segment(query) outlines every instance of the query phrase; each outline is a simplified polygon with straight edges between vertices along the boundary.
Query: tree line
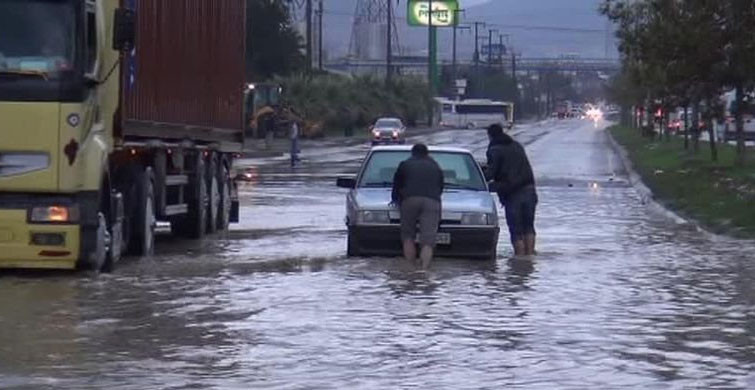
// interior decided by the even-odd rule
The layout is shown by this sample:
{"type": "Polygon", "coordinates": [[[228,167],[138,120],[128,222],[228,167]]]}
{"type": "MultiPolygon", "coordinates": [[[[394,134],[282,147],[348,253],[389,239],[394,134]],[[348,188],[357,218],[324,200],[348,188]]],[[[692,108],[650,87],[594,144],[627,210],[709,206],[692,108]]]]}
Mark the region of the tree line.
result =
{"type": "MultiPolygon", "coordinates": [[[[599,11],[616,24],[623,69],[614,81],[611,90],[614,99],[626,107],[645,107],[650,114],[657,105],[665,113],[676,107],[682,107],[692,115],[691,134],[695,151],[701,128],[707,129],[713,158],[718,158],[712,122],[723,120],[725,108],[721,100],[722,93],[733,90],[735,97],[730,109],[736,128],[737,152],[736,165],[746,165],[746,147],[743,116],[752,104],[755,85],[755,0],[604,0],[599,11]]],[[[688,145],[687,121],[685,117],[685,145],[688,145]]]]}

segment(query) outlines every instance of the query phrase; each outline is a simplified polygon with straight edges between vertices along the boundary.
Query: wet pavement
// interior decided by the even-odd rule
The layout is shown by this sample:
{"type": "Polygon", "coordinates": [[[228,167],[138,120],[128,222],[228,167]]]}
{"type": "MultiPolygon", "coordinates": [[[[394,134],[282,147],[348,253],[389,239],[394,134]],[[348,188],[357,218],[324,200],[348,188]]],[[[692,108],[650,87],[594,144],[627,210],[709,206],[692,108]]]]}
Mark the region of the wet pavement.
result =
{"type": "MultiPolygon", "coordinates": [[[[0,388],[57,389],[331,389],[476,389],[755,388],[755,243],[712,236],[653,211],[628,183],[619,160],[609,147],[602,126],[572,120],[519,126],[513,133],[527,146],[539,183],[538,229],[540,254],[533,262],[509,259],[509,245],[502,239],[497,262],[476,262],[459,259],[437,260],[427,273],[418,272],[398,259],[349,259],[345,258],[344,191],[335,187],[335,177],[356,172],[367,145],[342,145],[339,140],[304,144],[303,166],[291,170],[285,157],[243,161],[254,167],[254,179],[242,185],[242,222],[226,234],[193,243],[162,237],[153,259],[126,259],[113,274],[0,274],[0,388]]],[[[485,131],[442,131],[418,138],[426,143],[467,147],[482,159],[486,145],[485,131]]]]}

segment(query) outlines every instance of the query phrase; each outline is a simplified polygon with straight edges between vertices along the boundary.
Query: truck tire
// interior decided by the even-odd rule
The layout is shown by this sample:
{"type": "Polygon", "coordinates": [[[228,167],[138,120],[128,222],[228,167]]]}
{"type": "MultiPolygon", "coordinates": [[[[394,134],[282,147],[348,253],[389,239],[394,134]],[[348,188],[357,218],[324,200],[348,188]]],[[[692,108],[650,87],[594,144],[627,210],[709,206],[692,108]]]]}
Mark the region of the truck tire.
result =
{"type": "Polygon", "coordinates": [[[110,204],[110,211],[108,216],[110,240],[106,259],[101,269],[102,272],[112,272],[116,265],[120,261],[123,251],[124,235],[124,214],[123,216],[124,205],[123,198],[120,193],[115,192],[111,193],[110,204]]]}
{"type": "Polygon", "coordinates": [[[207,220],[207,233],[211,234],[217,232],[219,224],[220,204],[221,195],[219,182],[218,165],[216,157],[211,157],[210,162],[207,168],[206,178],[207,178],[208,203],[207,220]]]}
{"type": "Polygon", "coordinates": [[[188,215],[171,218],[171,229],[174,235],[194,239],[199,239],[205,236],[207,227],[208,197],[205,164],[200,154],[196,161],[195,172],[191,175],[188,186],[186,188],[186,200],[188,204],[188,215]]]}
{"type": "Polygon", "coordinates": [[[229,171],[224,163],[219,170],[218,181],[220,188],[220,206],[218,216],[218,228],[220,231],[224,231],[228,229],[230,224],[230,218],[232,203],[231,195],[232,191],[231,187],[232,185],[229,171]]]}
{"type": "Polygon", "coordinates": [[[131,222],[131,232],[129,246],[129,253],[138,256],[151,256],[154,252],[154,247],[156,220],[154,190],[154,175],[151,167],[147,167],[133,175],[134,180],[135,198],[133,203],[134,207],[131,222]]]}

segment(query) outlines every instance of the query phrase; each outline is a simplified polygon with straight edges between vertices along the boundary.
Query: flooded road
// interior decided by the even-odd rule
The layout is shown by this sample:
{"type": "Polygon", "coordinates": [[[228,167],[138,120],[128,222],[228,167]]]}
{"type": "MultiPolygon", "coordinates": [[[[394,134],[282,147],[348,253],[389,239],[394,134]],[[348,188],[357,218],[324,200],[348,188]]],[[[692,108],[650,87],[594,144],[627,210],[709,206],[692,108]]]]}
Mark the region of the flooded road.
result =
{"type": "MultiPolygon", "coordinates": [[[[643,204],[640,195],[631,187],[618,157],[610,150],[603,128],[579,120],[522,125],[513,132],[527,148],[540,185],[537,228],[541,255],[533,262],[510,260],[510,246],[502,239],[496,263],[438,259],[428,273],[420,273],[396,259],[346,259],[345,192],[335,187],[335,177],[355,173],[368,146],[331,141],[304,145],[304,165],[291,171],[285,157],[247,161],[255,167],[255,179],[242,187],[242,222],[227,234],[192,243],[161,239],[154,258],[124,261],[113,274],[0,274],[0,388],[27,389],[332,389],[478,389],[755,388],[755,243],[710,236],[684,224],[680,225],[643,204]]],[[[484,131],[441,131],[413,138],[428,143],[466,147],[482,159],[487,143],[484,131]]]]}

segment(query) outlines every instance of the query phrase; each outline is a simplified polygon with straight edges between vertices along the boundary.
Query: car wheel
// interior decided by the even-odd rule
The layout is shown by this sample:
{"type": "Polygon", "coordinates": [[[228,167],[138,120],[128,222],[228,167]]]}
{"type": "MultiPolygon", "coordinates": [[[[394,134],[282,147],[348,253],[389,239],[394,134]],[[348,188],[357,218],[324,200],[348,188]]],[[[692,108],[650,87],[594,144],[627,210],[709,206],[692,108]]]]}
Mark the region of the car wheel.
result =
{"type": "Polygon", "coordinates": [[[347,245],[347,257],[355,257],[359,256],[359,253],[357,249],[356,240],[353,234],[354,233],[349,232],[348,234],[347,245]]]}

